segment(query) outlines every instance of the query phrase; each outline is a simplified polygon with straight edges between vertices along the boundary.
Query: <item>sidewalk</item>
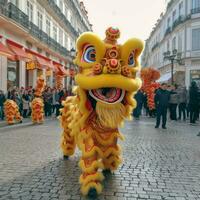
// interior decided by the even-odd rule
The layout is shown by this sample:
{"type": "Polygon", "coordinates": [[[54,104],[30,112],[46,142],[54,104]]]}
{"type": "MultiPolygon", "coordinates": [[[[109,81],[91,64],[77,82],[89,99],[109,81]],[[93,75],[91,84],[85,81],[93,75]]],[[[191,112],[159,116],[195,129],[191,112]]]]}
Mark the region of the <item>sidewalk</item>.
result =
{"type": "MultiPolygon", "coordinates": [[[[6,121],[7,120],[0,121],[0,129],[6,128],[9,127],[13,127],[11,128],[16,127],[21,127],[26,126],[34,124],[33,123],[30,117],[29,118],[25,118],[21,121],[24,121],[21,123],[17,122],[11,125],[8,125],[6,121]]],[[[46,121],[55,119],[56,121],[57,119],[57,118],[53,116],[49,117],[45,117],[45,119],[44,124],[45,122],[46,121]]]]}

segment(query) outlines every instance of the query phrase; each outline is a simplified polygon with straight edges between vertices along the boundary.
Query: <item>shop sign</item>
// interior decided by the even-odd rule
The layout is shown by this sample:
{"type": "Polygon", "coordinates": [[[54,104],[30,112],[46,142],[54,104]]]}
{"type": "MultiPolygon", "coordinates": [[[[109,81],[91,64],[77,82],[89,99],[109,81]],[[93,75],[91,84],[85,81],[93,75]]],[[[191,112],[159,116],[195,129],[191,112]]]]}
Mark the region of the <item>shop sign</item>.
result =
{"type": "Polygon", "coordinates": [[[52,74],[52,70],[46,70],[46,76],[51,76],[52,74]]]}
{"type": "Polygon", "coordinates": [[[26,65],[26,69],[28,70],[32,70],[37,68],[37,63],[33,61],[29,61],[31,62],[27,62],[26,65]]]}

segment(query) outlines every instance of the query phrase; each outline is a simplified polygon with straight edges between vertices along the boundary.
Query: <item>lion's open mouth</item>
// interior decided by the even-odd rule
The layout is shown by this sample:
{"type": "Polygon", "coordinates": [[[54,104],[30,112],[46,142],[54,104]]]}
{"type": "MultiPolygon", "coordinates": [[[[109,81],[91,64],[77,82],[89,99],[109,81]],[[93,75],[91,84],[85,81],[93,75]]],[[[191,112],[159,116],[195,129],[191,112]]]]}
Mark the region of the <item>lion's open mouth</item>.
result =
{"type": "Polygon", "coordinates": [[[89,92],[90,96],[96,100],[97,101],[98,101],[109,104],[117,103],[122,101],[125,95],[125,91],[121,89],[117,88],[99,88],[101,89],[97,89],[89,90],[89,92]]]}

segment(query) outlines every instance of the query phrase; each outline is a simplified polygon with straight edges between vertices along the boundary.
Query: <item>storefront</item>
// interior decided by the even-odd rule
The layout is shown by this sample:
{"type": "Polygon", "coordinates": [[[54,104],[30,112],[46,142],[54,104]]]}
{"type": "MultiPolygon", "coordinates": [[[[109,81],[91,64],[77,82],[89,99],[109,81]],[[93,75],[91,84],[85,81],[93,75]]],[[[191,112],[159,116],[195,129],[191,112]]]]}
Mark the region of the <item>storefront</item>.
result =
{"type": "Polygon", "coordinates": [[[8,90],[13,88],[14,87],[19,87],[19,76],[20,78],[19,70],[20,72],[19,67],[19,61],[14,61],[8,60],[7,65],[7,88],[8,90]]]}
{"type": "Polygon", "coordinates": [[[190,82],[194,81],[198,83],[197,84],[200,88],[200,70],[190,70],[190,82]]]}
{"type": "Polygon", "coordinates": [[[47,69],[46,72],[45,76],[46,74],[46,85],[51,87],[51,83],[52,71],[51,69],[47,69]]]}

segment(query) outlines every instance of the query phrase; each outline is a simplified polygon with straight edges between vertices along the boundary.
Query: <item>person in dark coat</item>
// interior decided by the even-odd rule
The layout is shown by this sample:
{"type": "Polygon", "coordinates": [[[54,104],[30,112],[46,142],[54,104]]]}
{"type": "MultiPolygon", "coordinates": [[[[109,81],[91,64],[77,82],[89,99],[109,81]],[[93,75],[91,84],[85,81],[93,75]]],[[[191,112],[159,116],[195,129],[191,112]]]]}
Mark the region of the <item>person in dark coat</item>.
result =
{"type": "Polygon", "coordinates": [[[191,84],[189,91],[189,101],[190,117],[190,122],[191,124],[195,124],[197,119],[198,111],[198,103],[199,105],[198,98],[198,89],[197,85],[195,81],[194,80],[191,84]]]}
{"type": "Polygon", "coordinates": [[[186,113],[187,97],[187,92],[186,87],[179,87],[178,90],[179,101],[178,110],[179,116],[178,118],[180,121],[183,114],[183,120],[186,120],[186,113]]]}
{"type": "Polygon", "coordinates": [[[159,128],[160,124],[160,120],[162,116],[162,128],[165,129],[166,129],[167,114],[167,110],[169,103],[170,96],[170,92],[167,89],[167,85],[166,83],[162,83],[160,89],[157,90],[155,97],[155,102],[157,114],[156,117],[156,124],[155,128],[159,128]]]}
{"type": "Polygon", "coordinates": [[[137,102],[137,105],[133,112],[133,116],[137,119],[139,119],[140,115],[141,115],[141,111],[143,106],[144,100],[144,95],[141,90],[139,90],[134,97],[137,102]]]}
{"type": "Polygon", "coordinates": [[[5,96],[2,90],[0,90],[0,117],[3,121],[4,117],[4,107],[3,109],[4,103],[6,100],[5,96]]]}

